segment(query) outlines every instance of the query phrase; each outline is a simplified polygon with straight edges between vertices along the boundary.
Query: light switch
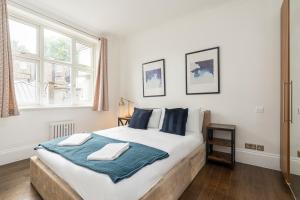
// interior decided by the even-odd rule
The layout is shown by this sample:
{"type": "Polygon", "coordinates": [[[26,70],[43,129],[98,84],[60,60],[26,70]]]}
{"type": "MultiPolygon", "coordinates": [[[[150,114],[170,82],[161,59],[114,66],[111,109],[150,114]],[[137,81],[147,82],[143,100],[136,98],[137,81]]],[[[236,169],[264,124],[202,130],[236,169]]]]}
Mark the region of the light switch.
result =
{"type": "Polygon", "coordinates": [[[264,113],[264,106],[256,106],[256,110],[255,108],[256,112],[257,113],[264,113]]]}

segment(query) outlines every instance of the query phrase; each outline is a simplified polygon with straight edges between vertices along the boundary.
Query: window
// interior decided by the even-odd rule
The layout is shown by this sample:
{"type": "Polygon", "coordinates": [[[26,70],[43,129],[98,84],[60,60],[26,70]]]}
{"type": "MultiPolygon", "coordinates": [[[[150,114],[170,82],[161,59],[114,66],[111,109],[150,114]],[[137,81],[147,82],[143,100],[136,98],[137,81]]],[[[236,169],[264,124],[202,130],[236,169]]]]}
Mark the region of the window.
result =
{"type": "Polygon", "coordinates": [[[18,59],[14,60],[14,76],[15,84],[16,96],[20,105],[27,105],[38,104],[38,100],[37,75],[38,63],[34,61],[16,60],[18,59]]]}
{"type": "Polygon", "coordinates": [[[85,40],[41,24],[36,24],[13,18],[9,20],[13,56],[15,88],[18,104],[20,107],[29,106],[42,106],[87,105],[91,105],[93,93],[94,73],[94,61],[95,43],[91,42],[86,42],[85,40]]]}
{"type": "Polygon", "coordinates": [[[80,43],[76,43],[76,50],[77,60],[78,64],[89,66],[91,66],[92,60],[91,61],[92,50],[91,48],[87,46],[80,43]]]}
{"type": "Polygon", "coordinates": [[[44,32],[44,50],[45,58],[53,60],[61,61],[71,63],[71,59],[72,39],[61,34],[50,30],[45,29],[44,32]]]}
{"type": "Polygon", "coordinates": [[[87,72],[83,71],[79,71],[77,72],[76,81],[76,100],[79,102],[83,102],[81,101],[88,102],[92,100],[92,93],[89,88],[91,88],[92,84],[92,73],[87,72]]]}
{"type": "Polygon", "coordinates": [[[66,65],[57,64],[53,63],[45,62],[44,65],[44,89],[45,87],[44,98],[45,104],[61,104],[59,105],[71,104],[71,99],[72,101],[71,94],[72,96],[71,89],[71,67],[66,65]]]}
{"type": "Polygon", "coordinates": [[[23,53],[37,54],[37,28],[33,26],[32,26],[12,20],[9,20],[11,41],[12,50],[16,52],[23,53]]]}

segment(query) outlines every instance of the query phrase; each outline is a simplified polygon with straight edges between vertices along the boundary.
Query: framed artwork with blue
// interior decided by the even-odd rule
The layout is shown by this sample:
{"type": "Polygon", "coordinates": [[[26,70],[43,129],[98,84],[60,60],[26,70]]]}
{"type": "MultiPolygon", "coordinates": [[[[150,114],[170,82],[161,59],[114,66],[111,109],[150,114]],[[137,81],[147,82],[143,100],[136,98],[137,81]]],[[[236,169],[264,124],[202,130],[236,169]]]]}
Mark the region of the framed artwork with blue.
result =
{"type": "Polygon", "coordinates": [[[165,82],[165,60],[163,59],[159,59],[161,60],[157,60],[145,63],[142,65],[143,69],[143,97],[153,97],[164,96],[166,95],[165,82]]]}
{"type": "Polygon", "coordinates": [[[219,59],[219,47],[213,47],[215,48],[204,49],[204,50],[187,53],[185,56],[186,68],[186,95],[207,94],[215,94],[220,93],[220,74],[219,70],[220,66],[219,59]]]}

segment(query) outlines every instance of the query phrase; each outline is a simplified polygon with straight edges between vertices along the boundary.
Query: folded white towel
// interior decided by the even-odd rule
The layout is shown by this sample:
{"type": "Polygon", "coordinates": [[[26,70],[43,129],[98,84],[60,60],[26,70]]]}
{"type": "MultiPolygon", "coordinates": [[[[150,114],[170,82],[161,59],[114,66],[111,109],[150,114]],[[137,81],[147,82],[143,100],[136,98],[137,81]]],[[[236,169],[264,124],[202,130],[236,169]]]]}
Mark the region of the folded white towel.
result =
{"type": "Polygon", "coordinates": [[[58,143],[58,146],[74,146],[81,145],[87,141],[92,137],[90,133],[77,133],[79,134],[74,134],[69,137],[66,139],[58,143]]]}
{"type": "Polygon", "coordinates": [[[97,151],[91,154],[87,157],[87,160],[113,160],[117,158],[124,152],[129,148],[129,143],[111,143],[104,146],[104,147],[97,151]]]}

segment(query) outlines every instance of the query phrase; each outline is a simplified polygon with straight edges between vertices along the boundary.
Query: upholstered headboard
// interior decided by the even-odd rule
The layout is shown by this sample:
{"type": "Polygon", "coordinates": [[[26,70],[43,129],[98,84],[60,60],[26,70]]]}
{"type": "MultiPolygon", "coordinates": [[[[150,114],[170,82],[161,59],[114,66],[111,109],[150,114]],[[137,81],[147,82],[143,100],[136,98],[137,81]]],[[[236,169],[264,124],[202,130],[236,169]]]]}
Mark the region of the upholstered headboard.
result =
{"type": "Polygon", "coordinates": [[[202,127],[203,139],[205,143],[207,136],[207,126],[210,124],[211,120],[211,112],[209,110],[205,110],[207,111],[204,111],[203,123],[202,127]]]}

